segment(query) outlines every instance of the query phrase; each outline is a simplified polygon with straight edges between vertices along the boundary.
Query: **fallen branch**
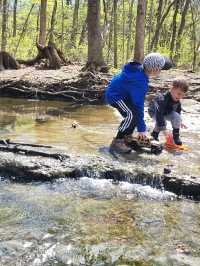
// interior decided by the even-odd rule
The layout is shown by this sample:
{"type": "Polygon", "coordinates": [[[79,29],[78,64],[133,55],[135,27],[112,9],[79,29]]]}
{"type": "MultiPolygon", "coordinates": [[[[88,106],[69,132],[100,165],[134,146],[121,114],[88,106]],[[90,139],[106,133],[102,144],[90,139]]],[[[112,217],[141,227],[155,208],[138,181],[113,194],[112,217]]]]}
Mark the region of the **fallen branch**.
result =
{"type": "MultiPolygon", "coordinates": [[[[16,153],[23,154],[29,156],[39,156],[51,158],[57,159],[62,161],[69,158],[69,156],[57,153],[50,153],[46,151],[40,151],[28,148],[23,148],[19,146],[25,146],[29,147],[33,145],[27,144],[19,144],[15,145],[11,144],[7,144],[2,142],[0,145],[0,151],[16,153]]],[[[37,147],[36,145],[35,147],[37,147]]]]}

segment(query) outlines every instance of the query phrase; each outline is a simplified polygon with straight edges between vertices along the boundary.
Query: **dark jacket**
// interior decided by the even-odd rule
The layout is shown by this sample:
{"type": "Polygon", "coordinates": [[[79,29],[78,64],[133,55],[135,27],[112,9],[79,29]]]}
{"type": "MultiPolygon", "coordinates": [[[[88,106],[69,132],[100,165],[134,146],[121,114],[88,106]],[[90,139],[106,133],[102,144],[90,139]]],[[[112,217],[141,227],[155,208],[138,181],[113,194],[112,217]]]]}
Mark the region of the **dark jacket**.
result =
{"type": "Polygon", "coordinates": [[[120,100],[128,101],[132,104],[136,111],[136,124],[138,132],[142,132],[146,131],[146,126],[144,120],[144,102],[145,96],[148,90],[148,86],[149,78],[145,73],[141,64],[136,62],[130,62],[124,66],[122,72],[115,76],[111,81],[106,89],[105,95],[107,103],[111,104],[111,105],[120,100]]]}
{"type": "Polygon", "coordinates": [[[165,126],[165,119],[164,117],[174,111],[180,114],[181,112],[181,105],[180,101],[175,101],[173,100],[170,92],[169,91],[163,94],[159,93],[158,93],[154,99],[150,102],[149,106],[148,111],[151,117],[155,117],[156,119],[157,126],[161,128],[165,126]]]}

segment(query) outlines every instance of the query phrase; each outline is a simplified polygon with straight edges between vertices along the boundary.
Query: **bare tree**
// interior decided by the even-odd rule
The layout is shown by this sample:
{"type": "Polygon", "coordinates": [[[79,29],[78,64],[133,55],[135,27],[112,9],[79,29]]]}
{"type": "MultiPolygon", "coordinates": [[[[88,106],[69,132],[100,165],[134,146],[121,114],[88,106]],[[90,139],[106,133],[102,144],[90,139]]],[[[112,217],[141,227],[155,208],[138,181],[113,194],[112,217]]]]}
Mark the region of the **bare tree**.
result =
{"type": "Polygon", "coordinates": [[[180,54],[181,40],[183,32],[185,25],[186,16],[189,8],[189,3],[190,5],[191,0],[186,0],[184,6],[181,18],[181,20],[178,32],[176,44],[176,52],[174,58],[173,58],[175,63],[178,63],[179,57],[180,59],[180,54]]]}
{"type": "Polygon", "coordinates": [[[125,51],[125,3],[124,1],[126,0],[122,0],[123,9],[122,18],[123,22],[122,23],[122,39],[123,37],[122,42],[122,63],[124,63],[125,51]]]}
{"type": "Polygon", "coordinates": [[[80,37],[79,44],[80,45],[85,42],[87,30],[87,18],[86,18],[83,24],[81,33],[80,37]]]}
{"type": "Polygon", "coordinates": [[[52,13],[51,21],[51,25],[49,38],[49,42],[53,43],[54,41],[54,36],[53,34],[55,26],[56,15],[57,5],[57,0],[54,0],[54,5],[52,13]]]}
{"type": "Polygon", "coordinates": [[[108,40],[108,44],[107,57],[107,62],[111,61],[110,60],[111,51],[112,47],[113,35],[113,15],[114,9],[113,11],[113,6],[112,6],[110,18],[110,23],[109,21],[110,25],[108,40]]]}
{"type": "Polygon", "coordinates": [[[78,16],[79,4],[79,0],[75,0],[75,3],[73,15],[73,23],[72,27],[71,40],[71,45],[75,47],[76,47],[76,40],[78,25],[78,16]]]}
{"type": "Polygon", "coordinates": [[[109,32],[111,25],[111,23],[110,23],[108,18],[109,14],[109,2],[111,1],[107,1],[107,2],[104,0],[103,0],[103,4],[104,16],[104,21],[102,33],[102,35],[103,43],[102,41],[103,48],[107,40],[108,34],[109,36],[109,32]]]}
{"type": "Polygon", "coordinates": [[[104,14],[104,28],[105,26],[106,25],[108,24],[108,14],[107,5],[105,0],[103,0],[103,4],[104,14]]]}
{"type": "Polygon", "coordinates": [[[1,50],[4,51],[6,50],[7,42],[7,16],[8,18],[7,12],[8,10],[7,5],[7,3],[8,5],[7,0],[3,0],[3,7],[2,22],[2,35],[1,50]]]}
{"type": "Polygon", "coordinates": [[[17,2],[19,1],[15,0],[14,2],[13,15],[13,37],[17,36],[16,35],[16,24],[17,10],[17,2]]]}
{"type": "Polygon", "coordinates": [[[154,0],[151,0],[150,5],[150,12],[148,18],[148,23],[147,27],[148,35],[148,52],[152,51],[151,50],[151,45],[150,47],[151,41],[151,36],[153,25],[153,20],[154,10],[154,6],[153,4],[154,0]]]}
{"type": "Polygon", "coordinates": [[[40,27],[39,40],[39,44],[43,46],[45,46],[46,40],[46,17],[47,5],[47,1],[45,0],[41,0],[40,13],[40,27]]]}
{"type": "Polygon", "coordinates": [[[180,2],[180,0],[176,0],[175,3],[175,7],[172,23],[172,34],[170,46],[170,56],[172,60],[173,57],[174,47],[176,35],[177,25],[177,18],[180,2]]]}
{"type": "Polygon", "coordinates": [[[192,45],[193,55],[192,66],[192,70],[195,71],[197,66],[197,55],[200,50],[200,39],[198,43],[197,38],[197,26],[196,24],[198,20],[198,15],[199,11],[194,9],[196,8],[191,4],[190,3],[192,18],[192,45]]]}
{"type": "Polygon", "coordinates": [[[132,31],[133,15],[133,8],[134,0],[131,0],[131,2],[129,8],[129,15],[128,28],[128,32],[127,47],[126,60],[128,60],[130,56],[130,51],[131,39],[132,31]]]}
{"type": "Polygon", "coordinates": [[[61,52],[63,52],[63,48],[64,36],[64,2],[63,1],[65,0],[62,0],[62,18],[61,33],[61,52]]]}
{"type": "Polygon", "coordinates": [[[96,1],[92,0],[88,0],[88,12],[87,16],[88,26],[88,60],[85,69],[89,69],[91,71],[97,71],[95,70],[104,71],[108,71],[103,58],[102,47],[102,38],[100,30],[100,0],[96,0],[96,1]]]}
{"type": "Polygon", "coordinates": [[[113,5],[114,9],[114,66],[116,69],[118,64],[118,60],[117,45],[117,0],[114,0],[114,7],[113,5]]]}
{"type": "Polygon", "coordinates": [[[159,37],[161,20],[162,16],[163,2],[163,0],[159,0],[161,1],[158,1],[158,10],[156,16],[157,19],[156,26],[155,34],[152,40],[151,46],[151,50],[153,49],[154,43],[156,43],[155,48],[156,49],[158,48],[156,47],[158,42],[159,37]]]}
{"type": "Polygon", "coordinates": [[[146,4],[146,0],[138,0],[137,12],[136,25],[136,29],[135,44],[134,59],[139,62],[142,62],[144,57],[144,43],[145,25],[145,20],[146,4]]]}

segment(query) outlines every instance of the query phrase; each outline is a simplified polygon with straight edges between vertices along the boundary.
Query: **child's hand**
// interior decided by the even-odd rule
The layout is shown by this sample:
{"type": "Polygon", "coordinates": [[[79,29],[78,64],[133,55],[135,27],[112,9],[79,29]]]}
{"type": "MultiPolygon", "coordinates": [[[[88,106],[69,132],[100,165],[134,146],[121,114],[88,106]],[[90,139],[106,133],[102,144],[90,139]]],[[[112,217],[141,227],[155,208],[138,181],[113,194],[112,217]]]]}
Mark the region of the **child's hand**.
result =
{"type": "Polygon", "coordinates": [[[183,123],[181,123],[181,128],[185,129],[189,128],[183,123]]]}
{"type": "Polygon", "coordinates": [[[146,132],[139,132],[137,137],[139,141],[140,140],[143,141],[141,140],[146,140],[148,138],[146,134],[146,132]]]}

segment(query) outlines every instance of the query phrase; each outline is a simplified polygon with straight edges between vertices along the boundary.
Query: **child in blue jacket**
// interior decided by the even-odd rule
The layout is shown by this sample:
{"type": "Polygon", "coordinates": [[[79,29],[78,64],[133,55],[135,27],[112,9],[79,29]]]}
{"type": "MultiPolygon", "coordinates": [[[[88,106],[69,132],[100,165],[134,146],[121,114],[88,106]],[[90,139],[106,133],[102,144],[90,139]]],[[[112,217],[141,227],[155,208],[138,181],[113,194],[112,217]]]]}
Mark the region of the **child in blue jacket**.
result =
{"type": "Polygon", "coordinates": [[[120,153],[127,153],[131,151],[127,144],[131,142],[133,130],[137,127],[138,134],[138,138],[143,139],[147,138],[146,133],[146,127],[144,119],[144,104],[145,96],[148,90],[149,77],[154,76],[159,76],[161,69],[169,69],[171,66],[170,61],[165,58],[165,57],[158,53],[149,53],[144,59],[143,64],[134,61],[126,64],[121,72],[113,78],[106,89],[105,95],[107,103],[113,107],[117,109],[124,119],[123,120],[120,125],[116,136],[113,140],[110,147],[111,150],[114,150],[120,153]]]}

